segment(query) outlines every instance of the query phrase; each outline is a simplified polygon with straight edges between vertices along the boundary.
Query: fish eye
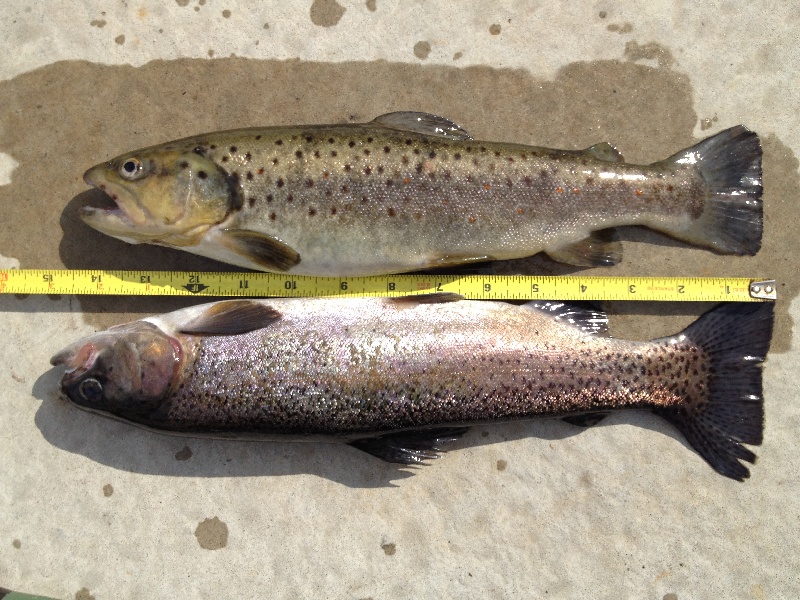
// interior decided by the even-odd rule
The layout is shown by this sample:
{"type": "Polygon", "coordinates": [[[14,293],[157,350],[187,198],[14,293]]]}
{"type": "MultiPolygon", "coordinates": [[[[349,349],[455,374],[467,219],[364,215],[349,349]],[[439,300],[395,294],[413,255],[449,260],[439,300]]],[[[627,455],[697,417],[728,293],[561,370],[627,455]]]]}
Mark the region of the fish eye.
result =
{"type": "Polygon", "coordinates": [[[81,398],[90,403],[96,403],[100,401],[103,395],[103,388],[98,380],[91,378],[87,378],[79,384],[78,391],[81,398]]]}
{"type": "Polygon", "coordinates": [[[137,158],[131,157],[122,162],[118,169],[119,173],[123,178],[131,180],[139,178],[143,173],[144,170],[142,162],[137,158]]]}

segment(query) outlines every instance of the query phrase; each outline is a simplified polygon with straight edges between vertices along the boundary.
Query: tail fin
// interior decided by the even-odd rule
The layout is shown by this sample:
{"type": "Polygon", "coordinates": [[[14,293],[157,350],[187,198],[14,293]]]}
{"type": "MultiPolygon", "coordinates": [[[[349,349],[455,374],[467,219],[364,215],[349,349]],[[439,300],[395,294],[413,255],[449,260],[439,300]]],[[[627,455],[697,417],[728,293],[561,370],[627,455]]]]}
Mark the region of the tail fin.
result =
{"type": "Polygon", "coordinates": [[[692,244],[708,247],[723,254],[754,255],[760,250],[763,226],[762,205],[762,150],[758,136],[743,126],[735,126],[706,139],[692,147],[682,151],[663,161],[662,164],[696,164],[707,186],[707,196],[702,213],[687,230],[668,232],[675,237],[692,244]]]}
{"type": "Polygon", "coordinates": [[[761,445],[764,417],[762,391],[762,364],[769,349],[773,326],[774,305],[770,303],[751,304],[733,303],[719,306],[704,315],[676,337],[687,338],[688,343],[701,348],[710,359],[706,396],[700,400],[689,400],[681,406],[658,410],[659,414],[675,425],[699,454],[717,471],[723,475],[741,481],[750,476],[749,470],[739,460],[755,463],[756,455],[741,444],[761,445]]]}

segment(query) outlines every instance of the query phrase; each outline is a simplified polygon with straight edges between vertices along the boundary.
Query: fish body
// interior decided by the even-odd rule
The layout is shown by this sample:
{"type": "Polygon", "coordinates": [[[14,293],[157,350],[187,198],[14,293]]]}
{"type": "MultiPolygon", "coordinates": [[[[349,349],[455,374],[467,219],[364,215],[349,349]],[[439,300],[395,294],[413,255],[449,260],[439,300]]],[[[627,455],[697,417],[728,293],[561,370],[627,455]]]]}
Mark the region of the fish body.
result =
{"type": "Polygon", "coordinates": [[[52,363],[67,366],[61,389],[73,403],[155,429],[195,435],[312,437],[345,442],[392,462],[412,463],[435,456],[435,450],[474,424],[539,417],[566,417],[570,422],[595,420],[611,410],[649,409],[675,424],[704,458],[720,473],[740,480],[750,473],[738,460],[754,461],[755,455],[740,443],[759,444],[762,438],[761,368],[771,338],[772,304],[725,305],[708,313],[679,335],[644,343],[607,338],[605,314],[558,304],[512,304],[461,300],[453,294],[405,298],[232,300],[190,308],[116,327],[82,340],[54,357],[52,363]]]}
{"type": "Polygon", "coordinates": [[[653,165],[628,165],[614,148],[605,142],[578,152],[475,140],[449,120],[422,113],[389,113],[369,123],[245,129],[201,135],[124,154],[87,171],[84,180],[109,194],[118,204],[115,209],[85,208],[81,217],[92,227],[128,242],[166,245],[255,270],[326,276],[376,275],[463,264],[482,260],[522,258],[543,251],[556,260],[582,266],[613,264],[621,259],[621,244],[596,236],[594,232],[622,225],[642,225],[721,253],[754,254],[761,246],[761,147],[757,136],[739,125],[653,165]]]}

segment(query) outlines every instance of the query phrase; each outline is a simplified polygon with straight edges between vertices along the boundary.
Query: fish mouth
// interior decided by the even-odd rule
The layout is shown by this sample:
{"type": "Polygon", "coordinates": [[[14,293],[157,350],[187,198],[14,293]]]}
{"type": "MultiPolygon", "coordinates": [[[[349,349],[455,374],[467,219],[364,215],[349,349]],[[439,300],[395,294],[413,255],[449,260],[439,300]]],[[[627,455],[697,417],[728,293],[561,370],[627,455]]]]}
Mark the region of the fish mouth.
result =
{"type": "Polygon", "coordinates": [[[139,229],[149,221],[147,215],[133,194],[123,186],[110,180],[105,174],[108,165],[102,164],[87,170],[83,177],[85,182],[97,189],[104,194],[105,206],[85,206],[80,209],[80,217],[89,226],[103,233],[117,237],[131,237],[140,238],[139,229]]]}

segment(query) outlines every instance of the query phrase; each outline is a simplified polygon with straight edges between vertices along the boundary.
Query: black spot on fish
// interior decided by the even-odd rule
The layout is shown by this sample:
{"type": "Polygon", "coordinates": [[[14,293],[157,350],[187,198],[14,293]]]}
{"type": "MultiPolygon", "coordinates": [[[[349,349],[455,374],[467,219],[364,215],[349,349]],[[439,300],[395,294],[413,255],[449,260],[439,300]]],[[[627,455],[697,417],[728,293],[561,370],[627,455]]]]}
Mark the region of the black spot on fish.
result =
{"type": "Polygon", "coordinates": [[[461,158],[461,154],[457,152],[457,153],[454,154],[454,159],[456,160],[460,160],[461,158]]]}
{"type": "Polygon", "coordinates": [[[342,192],[345,193],[349,193],[349,186],[345,185],[344,184],[341,188],[342,192]]]}
{"type": "Polygon", "coordinates": [[[423,167],[422,163],[417,163],[415,169],[417,173],[421,173],[423,169],[423,167]]]}
{"type": "Polygon", "coordinates": [[[260,134],[255,136],[255,140],[260,140],[262,136],[260,134]]]}
{"type": "Polygon", "coordinates": [[[303,156],[303,152],[299,150],[298,149],[295,154],[297,158],[302,158],[303,156]]]}
{"type": "Polygon", "coordinates": [[[383,151],[388,154],[391,150],[389,146],[384,146],[383,151]]]}
{"type": "Polygon", "coordinates": [[[203,146],[198,146],[193,149],[193,152],[201,156],[205,155],[206,150],[203,146]]]}
{"type": "Polygon", "coordinates": [[[184,161],[182,161],[179,163],[179,167],[182,169],[188,168],[188,162],[184,161]]]}
{"type": "Polygon", "coordinates": [[[408,164],[409,160],[407,156],[405,155],[403,155],[401,159],[402,163],[404,164],[408,164]]]}
{"type": "Polygon", "coordinates": [[[281,178],[279,178],[276,182],[276,184],[278,188],[282,188],[284,185],[284,180],[281,178]]]}
{"type": "Polygon", "coordinates": [[[201,179],[206,179],[208,176],[206,172],[201,170],[201,171],[198,172],[198,177],[201,179]]]}
{"type": "Polygon", "coordinates": [[[304,139],[305,139],[306,142],[310,143],[313,139],[314,138],[310,135],[306,135],[304,139]]]}
{"type": "Polygon", "coordinates": [[[280,146],[281,144],[282,146],[283,142],[282,140],[277,140],[275,143],[275,144],[280,146]]]}
{"type": "Polygon", "coordinates": [[[256,201],[256,199],[255,197],[251,197],[248,199],[248,203],[251,208],[255,205],[256,201]]]}
{"type": "Polygon", "coordinates": [[[248,161],[250,161],[252,157],[251,153],[249,152],[248,151],[245,155],[245,159],[248,161]]]}
{"type": "Polygon", "coordinates": [[[314,182],[313,179],[308,179],[306,182],[306,186],[309,187],[309,188],[314,186],[314,182]]]}
{"type": "Polygon", "coordinates": [[[499,151],[495,151],[494,155],[496,156],[494,157],[500,157],[501,155],[501,154],[499,151]]]}
{"type": "Polygon", "coordinates": [[[235,153],[237,151],[237,147],[235,146],[231,146],[230,148],[230,152],[233,153],[235,153]]]}
{"type": "Polygon", "coordinates": [[[312,207],[308,209],[308,212],[309,216],[314,216],[317,214],[317,210],[314,208],[312,207]]]}
{"type": "Polygon", "coordinates": [[[214,144],[212,144],[208,147],[213,150],[217,148],[218,147],[214,144]]]}
{"type": "Polygon", "coordinates": [[[262,167],[258,169],[257,172],[259,175],[263,175],[265,171],[266,170],[262,167]]]}
{"type": "Polygon", "coordinates": [[[362,196],[361,201],[362,204],[366,204],[368,202],[368,198],[366,196],[362,196]]]}
{"type": "Polygon", "coordinates": [[[331,211],[331,215],[336,215],[337,213],[337,209],[334,205],[330,210],[331,211]]]}
{"type": "Polygon", "coordinates": [[[226,154],[224,157],[223,155],[221,159],[223,163],[228,161],[228,157],[226,154]]]}
{"type": "Polygon", "coordinates": [[[370,150],[368,149],[364,149],[363,153],[367,156],[370,155],[370,150]]]}
{"type": "Polygon", "coordinates": [[[351,165],[347,164],[344,165],[344,169],[347,173],[348,172],[351,170],[351,165]]]}
{"type": "Polygon", "coordinates": [[[386,186],[392,186],[393,184],[393,180],[389,179],[387,179],[386,182],[386,186]]]}
{"type": "Polygon", "coordinates": [[[372,169],[369,166],[364,169],[364,173],[367,175],[371,174],[372,169]]]}
{"type": "Polygon", "coordinates": [[[334,157],[338,156],[338,155],[337,151],[333,150],[335,151],[331,151],[331,156],[334,157]]]}
{"type": "Polygon", "coordinates": [[[394,217],[396,214],[395,208],[389,207],[387,212],[390,217],[394,217]]]}
{"type": "Polygon", "coordinates": [[[420,149],[418,148],[414,148],[413,151],[414,154],[419,155],[420,153],[420,149]]]}
{"type": "Polygon", "coordinates": [[[377,171],[380,175],[381,174],[384,172],[384,167],[381,165],[379,165],[377,169],[377,171]]]}
{"type": "Polygon", "coordinates": [[[446,181],[450,181],[451,179],[451,172],[449,171],[445,171],[444,174],[444,178],[446,181]]]}
{"type": "Polygon", "coordinates": [[[239,175],[235,171],[226,177],[226,181],[228,189],[231,211],[239,211],[243,206],[245,201],[239,182],[239,175]]]}
{"type": "Polygon", "coordinates": [[[277,165],[279,161],[278,158],[273,158],[272,161],[273,165],[277,165]]]}
{"type": "Polygon", "coordinates": [[[348,144],[351,148],[355,146],[355,142],[351,140],[348,144]]]}
{"type": "Polygon", "coordinates": [[[328,142],[332,144],[336,141],[333,139],[335,138],[331,137],[329,139],[328,137],[328,142]]]}
{"type": "Polygon", "coordinates": [[[250,171],[248,171],[246,175],[247,180],[252,180],[253,178],[253,173],[250,171]]]}
{"type": "Polygon", "coordinates": [[[594,178],[592,177],[587,177],[586,179],[586,183],[589,185],[593,184],[594,182],[594,178]]]}
{"type": "Polygon", "coordinates": [[[294,199],[292,194],[289,194],[286,199],[289,203],[293,202],[294,199]]]}
{"type": "Polygon", "coordinates": [[[268,194],[266,197],[266,201],[269,203],[273,201],[273,196],[272,194],[268,194]]]}
{"type": "Polygon", "coordinates": [[[275,212],[271,212],[269,216],[270,220],[274,221],[275,219],[276,221],[276,214],[275,212]]]}
{"type": "Polygon", "coordinates": [[[507,161],[510,163],[514,163],[515,161],[516,160],[512,157],[507,157],[507,161]]]}
{"type": "Polygon", "coordinates": [[[429,154],[429,158],[433,159],[436,158],[436,153],[433,151],[432,150],[429,154]]]}
{"type": "Polygon", "coordinates": [[[314,157],[316,158],[320,158],[320,154],[318,150],[317,150],[315,151],[314,152],[314,157]]]}

